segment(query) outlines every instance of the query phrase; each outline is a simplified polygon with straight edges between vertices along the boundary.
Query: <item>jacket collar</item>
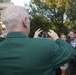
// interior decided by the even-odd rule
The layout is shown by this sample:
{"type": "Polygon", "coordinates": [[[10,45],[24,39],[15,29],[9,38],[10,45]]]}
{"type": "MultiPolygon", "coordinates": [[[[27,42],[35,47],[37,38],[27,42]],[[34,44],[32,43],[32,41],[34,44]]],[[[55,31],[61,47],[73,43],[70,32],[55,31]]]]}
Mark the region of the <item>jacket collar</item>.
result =
{"type": "Polygon", "coordinates": [[[21,32],[10,32],[8,33],[6,38],[28,38],[28,35],[21,32]]]}

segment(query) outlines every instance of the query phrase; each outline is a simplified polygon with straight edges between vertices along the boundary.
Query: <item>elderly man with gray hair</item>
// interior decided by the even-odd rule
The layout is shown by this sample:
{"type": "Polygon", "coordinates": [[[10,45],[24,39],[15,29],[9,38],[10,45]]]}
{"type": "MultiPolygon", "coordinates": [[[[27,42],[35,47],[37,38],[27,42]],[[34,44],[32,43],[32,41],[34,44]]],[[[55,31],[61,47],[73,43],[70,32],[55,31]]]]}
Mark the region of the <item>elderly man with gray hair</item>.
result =
{"type": "Polygon", "coordinates": [[[58,36],[53,30],[49,30],[49,32],[48,33],[51,38],[52,39],[36,38],[29,38],[28,36],[30,32],[30,24],[29,15],[25,8],[24,8],[20,6],[11,6],[3,10],[2,15],[1,13],[2,22],[5,24],[8,31],[8,33],[6,39],[2,42],[0,44],[0,75],[55,75],[55,68],[56,68],[64,64],[74,58],[75,50],[66,42],[58,37],[58,36]]]}

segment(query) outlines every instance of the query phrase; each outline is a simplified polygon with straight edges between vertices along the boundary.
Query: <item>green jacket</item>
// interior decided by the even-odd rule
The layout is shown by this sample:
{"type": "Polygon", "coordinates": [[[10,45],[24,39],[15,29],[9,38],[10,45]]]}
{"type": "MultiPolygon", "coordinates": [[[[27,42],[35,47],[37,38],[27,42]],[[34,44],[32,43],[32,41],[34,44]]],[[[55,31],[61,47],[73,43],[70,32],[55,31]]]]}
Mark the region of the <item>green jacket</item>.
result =
{"type": "Polygon", "coordinates": [[[2,37],[0,37],[0,42],[1,42],[6,39],[2,37]]]}
{"type": "Polygon", "coordinates": [[[55,75],[55,68],[56,68],[64,64],[70,60],[74,58],[75,50],[66,42],[60,39],[57,39],[55,43],[54,41],[50,39],[34,38],[30,38],[26,35],[22,33],[16,32],[12,32],[8,33],[8,34],[6,38],[3,42],[0,43],[0,75],[55,75]]]}

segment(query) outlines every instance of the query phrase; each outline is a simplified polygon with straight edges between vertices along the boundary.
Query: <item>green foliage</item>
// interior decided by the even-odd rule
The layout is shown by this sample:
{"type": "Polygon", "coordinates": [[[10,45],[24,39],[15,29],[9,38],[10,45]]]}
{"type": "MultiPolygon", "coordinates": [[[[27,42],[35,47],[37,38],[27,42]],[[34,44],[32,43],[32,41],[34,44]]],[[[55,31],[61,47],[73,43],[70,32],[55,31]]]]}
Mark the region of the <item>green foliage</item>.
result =
{"type": "Polygon", "coordinates": [[[34,32],[39,28],[43,28],[41,29],[46,30],[52,29],[56,31],[57,33],[61,33],[62,32],[66,34],[67,34],[70,29],[75,29],[76,27],[76,13],[75,15],[76,9],[76,0],[57,0],[59,1],[55,0],[32,0],[31,4],[30,5],[30,9],[31,7],[30,11],[28,8],[30,14],[31,20],[31,29],[32,31],[30,35],[33,36],[34,32]]]}
{"type": "Polygon", "coordinates": [[[67,20],[69,20],[69,24],[71,29],[76,29],[76,0],[72,0],[69,4],[69,6],[66,12],[67,16],[67,20]]]}
{"type": "Polygon", "coordinates": [[[49,30],[51,26],[50,23],[45,17],[41,16],[35,16],[34,19],[31,20],[31,31],[30,35],[32,38],[36,30],[40,28],[44,31],[48,31],[49,30]]]}

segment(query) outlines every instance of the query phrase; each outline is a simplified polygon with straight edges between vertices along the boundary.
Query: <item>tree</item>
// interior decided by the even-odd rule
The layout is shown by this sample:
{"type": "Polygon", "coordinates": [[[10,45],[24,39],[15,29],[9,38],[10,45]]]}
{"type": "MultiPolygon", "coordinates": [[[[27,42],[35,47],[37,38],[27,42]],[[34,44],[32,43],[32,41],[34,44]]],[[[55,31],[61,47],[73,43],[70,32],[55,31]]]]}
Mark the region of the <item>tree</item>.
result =
{"type": "Polygon", "coordinates": [[[76,0],[72,0],[69,4],[69,6],[66,12],[67,16],[67,19],[69,22],[70,29],[76,29],[76,0]]]}
{"type": "Polygon", "coordinates": [[[51,26],[50,27],[50,22],[45,18],[42,16],[35,16],[34,19],[31,20],[31,32],[30,36],[33,37],[34,34],[37,29],[40,28],[44,31],[48,31],[49,30],[51,26]]]}
{"type": "MultiPolygon", "coordinates": [[[[76,8],[76,0],[32,0],[31,3],[33,4],[30,4],[31,11],[29,12],[31,16],[32,19],[35,19],[36,16],[40,16],[38,17],[43,16],[43,17],[48,19],[47,20],[49,23],[50,21],[49,28],[53,29],[58,33],[62,32],[66,34],[67,34],[70,28],[74,29],[76,22],[76,14],[75,16],[76,8]]],[[[45,27],[46,29],[46,26],[45,27]]]]}

